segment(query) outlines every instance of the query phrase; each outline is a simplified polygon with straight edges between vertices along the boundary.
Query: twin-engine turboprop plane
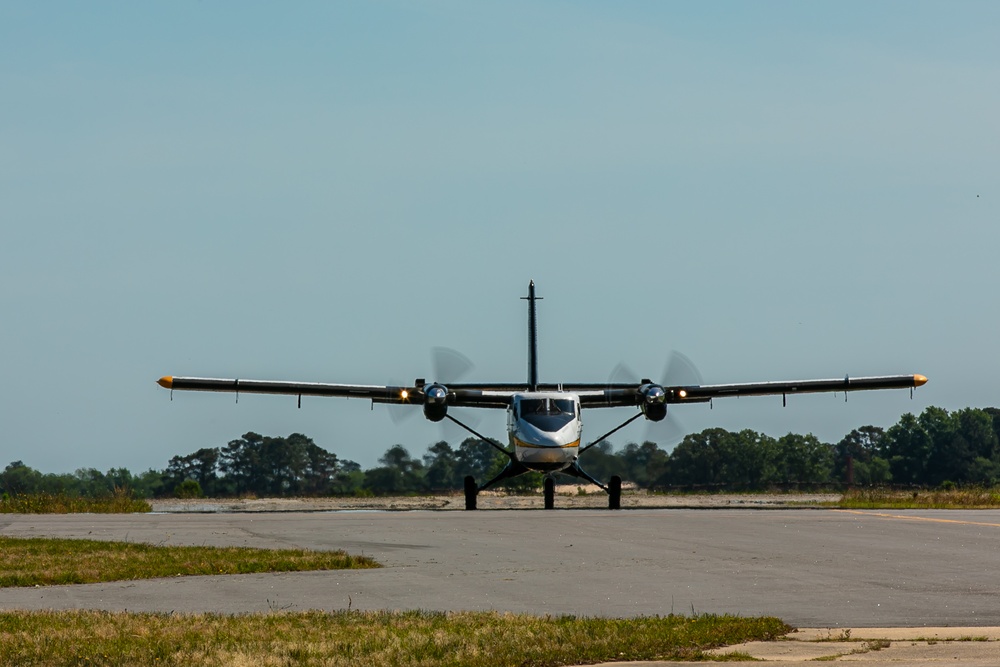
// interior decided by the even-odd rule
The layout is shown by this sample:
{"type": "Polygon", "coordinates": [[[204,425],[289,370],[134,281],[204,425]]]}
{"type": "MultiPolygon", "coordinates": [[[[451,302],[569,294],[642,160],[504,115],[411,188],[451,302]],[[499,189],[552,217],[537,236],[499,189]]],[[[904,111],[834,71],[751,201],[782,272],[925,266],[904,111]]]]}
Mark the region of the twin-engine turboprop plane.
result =
{"type": "Polygon", "coordinates": [[[870,390],[920,387],[928,380],[922,374],[833,379],[709,385],[696,384],[671,386],[650,381],[579,384],[542,384],[538,382],[536,307],[535,285],[531,281],[528,288],[528,328],[528,380],[520,384],[447,384],[416,379],[412,386],[356,385],[164,376],[157,383],[171,390],[212,391],[298,395],[300,404],[302,395],[367,398],[374,403],[421,405],[426,419],[437,422],[447,418],[508,456],[508,464],[498,475],[479,486],[471,476],[465,479],[466,509],[476,509],[477,493],[504,480],[532,471],[545,472],[545,508],[552,509],[554,502],[554,482],[552,474],[558,472],[591,482],[608,492],[610,509],[620,508],[621,479],[616,476],[606,485],[590,476],[579,465],[579,455],[640,417],[655,423],[666,418],[668,405],[707,402],[720,397],[870,390]],[[450,407],[494,408],[508,410],[508,448],[485,437],[447,412],[450,407]],[[637,407],[638,412],[588,445],[581,446],[583,408],[637,407]]]}

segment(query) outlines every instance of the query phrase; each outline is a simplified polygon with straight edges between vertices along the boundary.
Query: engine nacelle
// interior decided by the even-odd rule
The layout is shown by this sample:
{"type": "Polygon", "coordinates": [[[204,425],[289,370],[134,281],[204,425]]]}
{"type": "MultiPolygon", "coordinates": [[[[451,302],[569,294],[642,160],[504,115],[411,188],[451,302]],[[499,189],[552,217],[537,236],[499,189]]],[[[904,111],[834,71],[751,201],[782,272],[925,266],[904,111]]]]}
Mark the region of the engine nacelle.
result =
{"type": "Polygon", "coordinates": [[[448,391],[446,387],[437,383],[428,385],[423,388],[425,396],[423,411],[426,418],[431,421],[436,422],[443,420],[447,413],[448,404],[447,403],[448,391]]]}
{"type": "Polygon", "coordinates": [[[640,406],[646,419],[652,421],[657,422],[663,420],[667,415],[666,393],[663,387],[659,385],[651,383],[647,383],[640,386],[638,390],[641,398],[640,406]]]}

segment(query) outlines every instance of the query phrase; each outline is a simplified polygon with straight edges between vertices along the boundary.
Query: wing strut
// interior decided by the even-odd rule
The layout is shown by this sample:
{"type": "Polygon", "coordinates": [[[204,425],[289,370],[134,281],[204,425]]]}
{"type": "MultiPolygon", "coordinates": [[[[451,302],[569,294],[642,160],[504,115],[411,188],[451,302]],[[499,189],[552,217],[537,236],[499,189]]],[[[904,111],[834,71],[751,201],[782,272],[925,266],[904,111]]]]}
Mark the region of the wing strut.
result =
{"type": "Polygon", "coordinates": [[[514,454],[513,454],[492,439],[484,436],[451,415],[446,413],[445,417],[462,428],[468,431],[481,440],[487,443],[507,456],[513,461],[514,459],[514,454]]]}
{"type": "Polygon", "coordinates": [[[590,448],[604,440],[613,434],[631,423],[643,415],[644,413],[640,412],[635,415],[613,429],[595,440],[591,443],[581,448],[578,453],[578,456],[590,448]]]}

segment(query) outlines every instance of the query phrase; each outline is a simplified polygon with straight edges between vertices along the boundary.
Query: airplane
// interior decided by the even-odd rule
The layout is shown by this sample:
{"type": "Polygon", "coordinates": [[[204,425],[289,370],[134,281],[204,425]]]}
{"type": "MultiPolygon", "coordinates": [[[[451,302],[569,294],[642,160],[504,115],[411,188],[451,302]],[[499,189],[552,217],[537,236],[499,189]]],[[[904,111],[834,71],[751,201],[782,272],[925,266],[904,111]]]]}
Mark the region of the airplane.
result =
{"type": "Polygon", "coordinates": [[[451,421],[504,454],[509,462],[499,474],[479,486],[471,475],[464,480],[466,510],[476,510],[478,493],[502,481],[533,471],[544,473],[544,508],[554,508],[554,473],[567,474],[597,485],[609,495],[609,509],[620,509],[622,479],[615,475],[605,485],[582,470],[578,459],[583,453],[642,416],[651,423],[666,419],[669,405],[711,402],[714,398],[771,395],[783,395],[828,392],[846,392],[868,390],[908,388],[912,390],[928,382],[923,374],[706,385],[697,384],[679,385],[660,384],[647,379],[631,382],[579,383],[540,383],[538,377],[536,301],[534,281],[528,283],[528,310],[528,378],[524,383],[448,383],[416,379],[411,386],[363,385],[166,376],[158,380],[158,385],[171,390],[297,395],[300,408],[302,395],[362,398],[381,404],[422,406],[424,416],[432,422],[451,421]],[[505,409],[507,413],[508,447],[486,437],[448,412],[453,407],[505,409]],[[582,410],[588,408],[630,407],[639,411],[610,431],[582,447],[582,410]]]}

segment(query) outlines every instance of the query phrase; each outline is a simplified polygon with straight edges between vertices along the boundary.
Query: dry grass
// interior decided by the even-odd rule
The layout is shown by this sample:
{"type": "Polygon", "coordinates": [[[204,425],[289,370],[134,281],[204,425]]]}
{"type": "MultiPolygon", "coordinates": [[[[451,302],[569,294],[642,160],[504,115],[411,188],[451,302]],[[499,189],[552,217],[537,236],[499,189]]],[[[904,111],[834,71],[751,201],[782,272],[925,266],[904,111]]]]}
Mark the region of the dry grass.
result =
{"type": "Polygon", "coordinates": [[[76,584],[175,576],[368,568],[381,566],[370,558],[347,555],[344,551],[324,552],[292,549],[286,550],[271,550],[240,547],[208,547],[156,546],[140,543],[63,539],[0,537],[0,587],[76,584]]]}
{"type": "Polygon", "coordinates": [[[231,616],[207,614],[187,615],[84,611],[76,612],[0,612],[0,665],[84,664],[91,665],[219,665],[430,666],[563,665],[611,661],[707,658],[703,650],[753,640],[771,639],[786,633],[790,628],[777,619],[703,615],[690,618],[677,616],[627,619],[540,617],[490,612],[471,613],[389,612],[280,613],[231,616]]]}
{"type": "Polygon", "coordinates": [[[114,494],[105,497],[93,498],[69,496],[64,494],[16,494],[12,496],[5,494],[0,498],[0,513],[17,513],[34,514],[57,513],[143,513],[152,511],[150,504],[144,500],[134,498],[130,492],[116,488],[114,494]]]}
{"type": "Polygon", "coordinates": [[[874,488],[849,490],[834,506],[846,509],[967,509],[1000,508],[1000,489],[992,488],[967,488],[947,490],[917,491],[898,491],[886,489],[874,488]]]}

